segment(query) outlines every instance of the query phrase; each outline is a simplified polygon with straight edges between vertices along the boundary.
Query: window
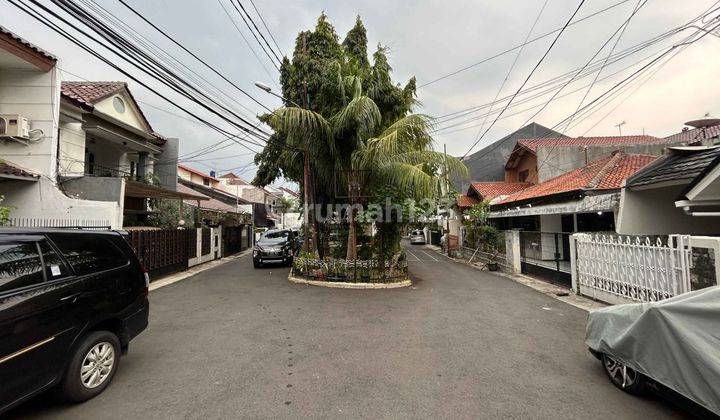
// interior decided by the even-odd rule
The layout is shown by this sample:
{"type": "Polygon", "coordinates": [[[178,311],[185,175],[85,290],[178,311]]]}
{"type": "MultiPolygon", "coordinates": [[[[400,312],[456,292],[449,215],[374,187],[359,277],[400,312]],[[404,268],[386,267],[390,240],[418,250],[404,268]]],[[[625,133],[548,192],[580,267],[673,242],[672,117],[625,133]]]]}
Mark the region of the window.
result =
{"type": "Polygon", "coordinates": [[[208,186],[210,185],[210,180],[207,178],[203,178],[203,185],[208,186]]]}
{"type": "Polygon", "coordinates": [[[109,240],[98,235],[66,234],[54,234],[50,236],[78,275],[84,275],[115,268],[128,264],[128,258],[114,245],[109,240]]]}
{"type": "Polygon", "coordinates": [[[115,110],[116,111],[121,114],[125,112],[126,107],[124,102],[122,98],[118,96],[117,96],[113,98],[113,106],[115,110]]]}
{"type": "Polygon", "coordinates": [[[23,243],[0,243],[0,292],[3,292],[23,287],[35,285],[44,282],[41,260],[36,242],[25,242],[23,243]]]}
{"type": "Polygon", "coordinates": [[[46,277],[48,281],[56,280],[65,277],[69,274],[68,268],[57,253],[47,242],[44,241],[39,244],[42,254],[46,273],[46,277]]]}
{"type": "Polygon", "coordinates": [[[519,182],[526,182],[528,178],[529,174],[529,170],[526,169],[519,172],[519,176],[518,178],[519,182]]]}

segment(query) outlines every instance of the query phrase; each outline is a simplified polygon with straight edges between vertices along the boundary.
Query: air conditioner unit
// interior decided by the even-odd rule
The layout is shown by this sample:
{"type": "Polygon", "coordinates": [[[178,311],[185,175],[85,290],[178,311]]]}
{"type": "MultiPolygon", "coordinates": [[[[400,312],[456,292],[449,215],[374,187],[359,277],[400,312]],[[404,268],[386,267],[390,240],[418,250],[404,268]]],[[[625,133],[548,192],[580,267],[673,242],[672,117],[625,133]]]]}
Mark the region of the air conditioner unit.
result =
{"type": "Polygon", "coordinates": [[[28,119],[20,115],[4,114],[0,116],[0,137],[11,137],[16,138],[29,139],[29,131],[30,131],[28,119]]]}

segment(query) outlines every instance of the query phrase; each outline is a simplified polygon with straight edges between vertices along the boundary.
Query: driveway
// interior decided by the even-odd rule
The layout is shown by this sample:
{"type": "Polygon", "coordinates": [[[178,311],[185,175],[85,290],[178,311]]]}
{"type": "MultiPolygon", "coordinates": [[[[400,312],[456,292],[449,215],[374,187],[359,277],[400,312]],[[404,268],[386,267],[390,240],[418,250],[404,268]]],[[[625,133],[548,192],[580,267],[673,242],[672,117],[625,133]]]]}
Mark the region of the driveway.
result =
{"type": "Polygon", "coordinates": [[[8,414],[18,417],[83,418],[181,418],[294,417],[409,418],[413,417],[494,418],[622,418],[653,419],[676,418],[684,414],[669,404],[653,398],[641,399],[626,395],[609,384],[598,361],[589,354],[583,344],[586,313],[505,278],[472,269],[422,247],[411,247],[409,257],[414,287],[395,290],[343,290],[291,284],[287,280],[287,268],[253,269],[249,255],[151,293],[151,326],[132,343],[111,386],[100,396],[81,405],[63,405],[41,396],[8,414]]]}

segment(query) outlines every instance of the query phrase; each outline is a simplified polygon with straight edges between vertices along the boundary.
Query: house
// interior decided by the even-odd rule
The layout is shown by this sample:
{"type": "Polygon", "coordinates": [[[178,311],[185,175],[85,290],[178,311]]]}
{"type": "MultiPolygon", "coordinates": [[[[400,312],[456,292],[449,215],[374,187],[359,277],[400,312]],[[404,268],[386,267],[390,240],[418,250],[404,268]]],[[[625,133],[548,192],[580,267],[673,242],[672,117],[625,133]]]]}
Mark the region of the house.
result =
{"type": "Polygon", "coordinates": [[[198,194],[208,197],[209,201],[200,203],[201,202],[194,203],[191,199],[187,202],[192,206],[202,211],[221,212],[239,215],[247,215],[249,219],[259,210],[249,201],[243,198],[238,191],[228,187],[220,178],[216,178],[213,173],[209,174],[180,164],[178,166],[178,191],[188,192],[192,191],[198,194]]]}
{"type": "Polygon", "coordinates": [[[466,191],[469,187],[469,180],[477,180],[486,181],[501,181],[505,180],[505,172],[503,168],[514,149],[518,140],[525,138],[534,138],[551,137],[555,138],[564,137],[561,133],[552,130],[539,124],[533,122],[498,140],[470,155],[463,159],[463,163],[467,166],[469,173],[469,179],[462,180],[460,179],[453,180],[453,184],[458,191],[466,191]]]}
{"type": "Polygon", "coordinates": [[[231,172],[219,177],[220,183],[218,188],[231,194],[235,194],[248,202],[253,204],[253,219],[257,227],[275,227],[281,222],[281,218],[276,212],[279,197],[264,188],[254,186],[235,174],[231,172]]]}
{"type": "Polygon", "coordinates": [[[115,85],[94,96],[86,96],[87,91],[77,86],[63,83],[56,65],[57,58],[4,29],[0,28],[0,137],[2,167],[0,174],[0,195],[4,196],[3,205],[11,207],[10,224],[26,226],[108,226],[122,229],[128,201],[144,200],[149,195],[173,195],[174,191],[138,183],[128,177],[117,177],[135,161],[135,170],[151,172],[152,158],[158,156],[175,158],[164,153],[168,148],[161,145],[162,138],[152,133],[145,121],[130,121],[126,117],[140,118],[125,85],[115,85]],[[113,109],[121,99],[127,107],[125,116],[113,109]],[[110,162],[112,171],[100,170],[100,162],[110,162]],[[144,165],[140,160],[139,152],[146,152],[144,165]]]}
{"type": "Polygon", "coordinates": [[[467,190],[466,194],[457,196],[457,204],[460,210],[463,211],[479,203],[486,201],[490,201],[498,197],[502,197],[507,196],[531,186],[533,184],[521,182],[504,182],[475,182],[471,183],[467,190]]]}
{"type": "Polygon", "coordinates": [[[717,144],[720,140],[720,120],[714,119],[705,119],[703,120],[691,121],[685,124],[693,126],[696,125],[701,127],[690,129],[689,127],[685,127],[681,132],[665,137],[666,140],[674,144],[700,145],[711,146],[717,144]]]}
{"type": "Polygon", "coordinates": [[[63,188],[67,193],[84,199],[118,203],[125,227],[143,221],[151,211],[147,200],[151,198],[193,199],[176,191],[176,164],[179,140],[165,138],[154,131],[125,82],[83,81],[63,81],[61,85],[58,172],[63,188]]]}
{"type": "Polygon", "coordinates": [[[670,147],[665,155],[627,179],[623,185],[617,227],[618,233],[636,235],[696,234],[703,235],[720,235],[720,146],[670,147]]]}
{"type": "Polygon", "coordinates": [[[181,164],[177,164],[177,176],[181,179],[186,180],[193,183],[203,185],[212,188],[219,188],[221,181],[215,177],[213,173],[207,174],[203,172],[181,164]]]}
{"type": "Polygon", "coordinates": [[[591,162],[608,156],[617,151],[633,154],[660,156],[665,148],[671,145],[683,144],[684,140],[680,138],[659,138],[647,135],[631,135],[625,136],[539,138],[520,139],[505,164],[505,182],[528,182],[537,184],[583,166],[591,162]]]}
{"type": "Polygon", "coordinates": [[[584,166],[538,184],[530,186],[508,196],[491,201],[491,212],[490,217],[498,227],[505,229],[521,228],[534,231],[557,232],[614,231],[616,214],[622,181],[655,160],[655,156],[617,152],[610,156],[591,162],[584,166]]]}

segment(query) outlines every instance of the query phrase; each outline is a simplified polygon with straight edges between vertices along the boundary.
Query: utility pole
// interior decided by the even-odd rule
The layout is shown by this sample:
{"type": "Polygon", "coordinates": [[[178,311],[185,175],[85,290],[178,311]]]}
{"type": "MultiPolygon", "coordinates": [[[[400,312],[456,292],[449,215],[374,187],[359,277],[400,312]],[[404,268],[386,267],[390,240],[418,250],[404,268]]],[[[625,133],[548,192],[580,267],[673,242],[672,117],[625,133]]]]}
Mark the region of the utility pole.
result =
{"type": "Polygon", "coordinates": [[[622,136],[622,126],[626,124],[626,121],[619,122],[621,123],[615,125],[619,130],[619,135],[622,136]]]}
{"type": "MultiPolygon", "coordinates": [[[[445,164],[444,166],[445,176],[445,185],[446,195],[449,199],[450,194],[449,183],[449,173],[447,159],[447,153],[446,142],[443,147],[445,164]]],[[[451,253],[450,250],[450,225],[449,221],[450,217],[450,205],[448,199],[447,208],[447,213],[446,222],[447,230],[446,237],[447,253],[449,257],[451,253]]]]}

